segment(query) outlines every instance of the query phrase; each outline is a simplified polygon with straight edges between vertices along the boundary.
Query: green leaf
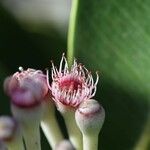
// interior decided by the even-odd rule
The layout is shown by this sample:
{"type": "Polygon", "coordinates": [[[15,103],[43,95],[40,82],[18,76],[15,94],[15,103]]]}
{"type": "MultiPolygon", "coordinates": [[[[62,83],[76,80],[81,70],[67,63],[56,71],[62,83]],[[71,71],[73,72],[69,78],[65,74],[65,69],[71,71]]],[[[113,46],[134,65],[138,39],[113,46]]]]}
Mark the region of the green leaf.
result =
{"type": "Polygon", "coordinates": [[[100,149],[107,150],[148,150],[150,143],[150,69],[150,16],[149,18],[150,10],[150,0],[132,0],[134,1],[126,0],[125,1],[119,0],[73,0],[69,29],[68,42],[68,58],[71,63],[74,57],[76,57],[90,69],[95,71],[100,70],[100,80],[95,99],[99,100],[106,110],[106,120],[99,139],[100,149]]]}

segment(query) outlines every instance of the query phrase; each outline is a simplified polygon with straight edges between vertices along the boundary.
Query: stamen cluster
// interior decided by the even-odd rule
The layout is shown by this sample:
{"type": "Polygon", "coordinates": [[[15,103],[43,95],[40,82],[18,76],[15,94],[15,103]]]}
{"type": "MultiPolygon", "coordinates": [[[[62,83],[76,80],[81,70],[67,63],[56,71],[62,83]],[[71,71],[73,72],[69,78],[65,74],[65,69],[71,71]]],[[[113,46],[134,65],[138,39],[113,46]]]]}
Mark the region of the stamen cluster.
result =
{"type": "Polygon", "coordinates": [[[53,98],[56,103],[61,103],[64,105],[65,105],[76,108],[82,101],[92,98],[95,94],[96,92],[96,88],[98,81],[99,77],[97,73],[96,72],[97,78],[95,82],[94,82],[92,74],[81,64],[78,64],[75,59],[74,62],[70,69],[68,68],[68,64],[66,59],[63,54],[60,64],[59,69],[56,68],[52,61],[52,83],[49,87],[52,93],[53,98]]]}

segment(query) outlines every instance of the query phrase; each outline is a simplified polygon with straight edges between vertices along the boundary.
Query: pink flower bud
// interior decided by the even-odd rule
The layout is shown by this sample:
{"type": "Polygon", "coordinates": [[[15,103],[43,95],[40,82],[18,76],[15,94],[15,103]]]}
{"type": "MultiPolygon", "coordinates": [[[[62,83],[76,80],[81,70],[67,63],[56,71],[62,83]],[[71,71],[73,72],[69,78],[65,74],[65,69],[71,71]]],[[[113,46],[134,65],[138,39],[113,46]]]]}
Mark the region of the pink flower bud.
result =
{"type": "Polygon", "coordinates": [[[10,96],[11,100],[12,103],[17,106],[22,107],[31,107],[39,104],[44,98],[47,94],[48,92],[48,88],[47,84],[46,77],[42,72],[43,71],[31,69],[30,68],[26,70],[20,69],[20,72],[17,72],[11,76],[7,78],[6,79],[4,83],[4,89],[8,96],[10,96]]]}
{"type": "MultiPolygon", "coordinates": [[[[24,150],[24,146],[22,138],[22,135],[19,124],[14,118],[7,116],[1,116],[0,119],[0,145],[2,142],[3,148],[6,148],[7,146],[7,149],[16,150],[24,150]]],[[[1,146],[0,148],[1,150],[1,146]]]]}
{"type": "Polygon", "coordinates": [[[88,135],[97,134],[99,133],[102,126],[104,122],[105,116],[105,112],[103,108],[97,101],[93,99],[88,99],[90,100],[87,100],[80,104],[78,109],[76,111],[75,116],[76,122],[82,133],[88,135]]]}
{"type": "Polygon", "coordinates": [[[12,140],[14,137],[16,133],[18,125],[16,121],[12,118],[7,116],[1,116],[0,119],[0,141],[6,141],[4,142],[12,140]]]}

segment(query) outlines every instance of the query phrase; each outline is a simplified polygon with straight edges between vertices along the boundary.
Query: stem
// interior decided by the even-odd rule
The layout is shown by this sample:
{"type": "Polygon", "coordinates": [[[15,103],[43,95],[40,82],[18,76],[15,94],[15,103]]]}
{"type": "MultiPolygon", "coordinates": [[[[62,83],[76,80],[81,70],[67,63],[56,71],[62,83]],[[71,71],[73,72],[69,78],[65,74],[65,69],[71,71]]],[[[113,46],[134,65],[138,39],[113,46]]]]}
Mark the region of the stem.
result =
{"type": "Polygon", "coordinates": [[[63,140],[63,136],[61,132],[56,119],[54,106],[49,102],[51,104],[48,104],[48,102],[45,102],[45,111],[41,122],[41,126],[44,133],[48,141],[52,148],[53,150],[59,142],[63,140]],[[51,107],[48,106],[51,105],[51,107]]]}
{"type": "Polygon", "coordinates": [[[97,150],[98,148],[98,135],[89,135],[83,134],[83,150],[97,150]]]}
{"type": "Polygon", "coordinates": [[[52,148],[53,149],[55,148],[58,143],[62,140],[63,140],[63,138],[61,134],[60,135],[60,130],[58,126],[57,125],[56,120],[52,120],[50,121],[46,120],[45,122],[45,120],[41,122],[41,126],[44,133],[48,141],[52,148]]]}
{"type": "Polygon", "coordinates": [[[68,46],[67,44],[68,50],[68,59],[69,65],[71,65],[73,61],[74,49],[75,32],[76,20],[77,16],[78,2],[80,0],[72,0],[72,3],[70,17],[69,23],[68,38],[68,46]]]}
{"type": "Polygon", "coordinates": [[[7,148],[9,149],[7,150],[24,150],[24,146],[23,141],[21,136],[19,137],[17,137],[11,141],[5,143],[7,148]]]}
{"type": "Polygon", "coordinates": [[[55,108],[53,103],[49,100],[50,101],[45,101],[44,104],[44,111],[41,123],[41,127],[48,141],[52,148],[53,149],[55,148],[58,143],[64,139],[58,124],[56,119],[55,112],[55,108]]]}
{"type": "Polygon", "coordinates": [[[42,112],[42,105],[39,105],[32,108],[20,108],[12,104],[11,107],[12,112],[14,116],[20,124],[20,127],[22,131],[24,140],[25,140],[26,150],[41,150],[40,132],[39,128],[40,124],[40,123],[42,112]]]}
{"type": "Polygon", "coordinates": [[[71,110],[68,112],[68,111],[62,114],[64,118],[67,128],[69,136],[69,138],[71,142],[75,148],[75,149],[80,150],[82,150],[82,135],[79,129],[76,124],[75,117],[75,112],[71,110]]]}
{"type": "Polygon", "coordinates": [[[33,126],[33,128],[26,126],[22,126],[23,134],[25,142],[26,148],[26,150],[41,150],[40,134],[39,125],[40,124],[34,124],[32,122],[31,126],[33,126]]]}

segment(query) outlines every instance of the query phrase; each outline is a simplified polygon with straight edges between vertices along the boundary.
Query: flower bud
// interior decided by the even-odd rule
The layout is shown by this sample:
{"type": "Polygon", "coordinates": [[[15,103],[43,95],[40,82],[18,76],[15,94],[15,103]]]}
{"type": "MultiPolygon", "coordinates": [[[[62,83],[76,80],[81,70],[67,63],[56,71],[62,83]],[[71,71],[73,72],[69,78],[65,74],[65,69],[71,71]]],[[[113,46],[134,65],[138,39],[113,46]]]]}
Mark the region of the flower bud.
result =
{"type": "Polygon", "coordinates": [[[15,105],[19,107],[32,107],[39,104],[44,98],[48,92],[48,88],[46,80],[46,76],[41,72],[43,71],[31,69],[30,68],[26,70],[21,70],[21,72],[17,72],[11,76],[5,79],[4,86],[4,90],[9,97],[10,95],[11,101],[14,105],[15,105]]]}
{"type": "Polygon", "coordinates": [[[0,119],[0,142],[1,140],[3,144],[4,143],[8,149],[13,150],[24,150],[24,146],[23,144],[22,137],[21,133],[20,128],[17,122],[14,118],[6,116],[1,116],[0,119]]]}
{"type": "Polygon", "coordinates": [[[56,150],[75,150],[75,149],[71,143],[71,142],[67,140],[64,140],[59,143],[58,144],[55,149],[56,150]]]}
{"type": "Polygon", "coordinates": [[[94,150],[98,149],[98,135],[101,129],[104,122],[105,116],[105,112],[103,108],[97,101],[93,99],[89,99],[80,104],[79,108],[76,110],[75,115],[76,122],[79,128],[82,133],[83,137],[83,150],[94,150]]]}
{"type": "Polygon", "coordinates": [[[82,133],[91,135],[92,134],[99,133],[99,132],[101,129],[104,122],[105,116],[105,112],[103,108],[97,101],[93,99],[88,99],[90,100],[87,100],[80,104],[79,108],[76,111],[75,116],[76,122],[82,133]]]}
{"type": "Polygon", "coordinates": [[[4,141],[8,141],[12,139],[14,138],[12,137],[14,137],[16,133],[17,125],[16,121],[12,118],[7,116],[1,116],[0,119],[0,140],[4,141]]]}

